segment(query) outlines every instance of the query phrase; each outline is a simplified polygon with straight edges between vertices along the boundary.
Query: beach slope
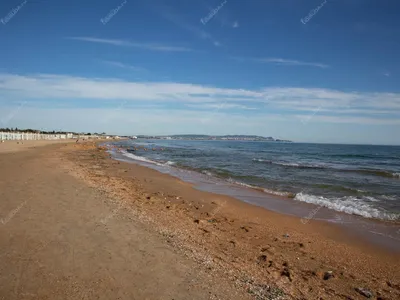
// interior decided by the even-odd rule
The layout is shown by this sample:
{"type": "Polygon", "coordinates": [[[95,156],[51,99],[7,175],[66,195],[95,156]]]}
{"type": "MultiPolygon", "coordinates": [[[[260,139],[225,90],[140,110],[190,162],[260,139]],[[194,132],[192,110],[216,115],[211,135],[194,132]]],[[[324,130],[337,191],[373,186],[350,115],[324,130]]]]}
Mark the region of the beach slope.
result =
{"type": "Polygon", "coordinates": [[[129,209],[121,206],[108,194],[104,193],[100,187],[91,187],[69,173],[65,166],[67,162],[57,154],[61,146],[57,144],[34,148],[15,143],[7,145],[7,150],[0,153],[0,288],[0,299],[212,299],[248,299],[248,294],[240,291],[233,287],[232,283],[221,278],[213,279],[196,263],[175,250],[163,237],[144,223],[137,220],[129,209]]]}

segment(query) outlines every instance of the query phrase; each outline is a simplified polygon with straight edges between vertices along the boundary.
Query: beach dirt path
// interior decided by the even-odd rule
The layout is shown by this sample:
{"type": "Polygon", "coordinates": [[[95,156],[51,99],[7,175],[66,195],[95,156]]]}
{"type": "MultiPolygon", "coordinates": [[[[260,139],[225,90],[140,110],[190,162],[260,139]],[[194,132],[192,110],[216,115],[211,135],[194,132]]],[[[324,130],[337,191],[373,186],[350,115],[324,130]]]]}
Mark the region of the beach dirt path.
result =
{"type": "Polygon", "coordinates": [[[213,278],[205,272],[193,261],[178,253],[155,232],[146,225],[138,221],[125,209],[118,209],[113,200],[97,189],[88,186],[71,175],[60,166],[63,162],[53,153],[60,145],[52,145],[18,152],[10,150],[0,154],[0,299],[159,299],[249,299],[248,295],[236,290],[231,282],[213,278]]]}

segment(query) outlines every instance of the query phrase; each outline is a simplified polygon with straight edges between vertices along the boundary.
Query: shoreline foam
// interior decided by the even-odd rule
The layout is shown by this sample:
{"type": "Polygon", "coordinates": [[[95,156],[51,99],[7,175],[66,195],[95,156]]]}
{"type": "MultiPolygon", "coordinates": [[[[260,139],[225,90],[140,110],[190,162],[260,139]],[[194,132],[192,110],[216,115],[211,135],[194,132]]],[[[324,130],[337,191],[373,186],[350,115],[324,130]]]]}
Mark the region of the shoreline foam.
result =
{"type": "MultiPolygon", "coordinates": [[[[368,219],[372,219],[382,221],[400,221],[400,215],[398,214],[383,212],[373,207],[369,202],[379,202],[379,200],[369,196],[358,198],[352,196],[336,197],[332,197],[328,198],[323,196],[309,194],[302,192],[296,193],[285,191],[274,190],[245,183],[228,177],[226,181],[233,184],[258,191],[260,191],[270,195],[280,196],[292,199],[296,201],[304,202],[315,205],[318,207],[324,207],[334,211],[363,217],[368,219]]],[[[133,154],[125,150],[121,150],[121,153],[127,158],[137,162],[143,162],[151,165],[155,165],[161,167],[177,167],[175,162],[170,162],[162,163],[151,160],[144,157],[133,154]]],[[[203,174],[210,177],[216,177],[219,175],[207,170],[199,170],[203,174]]],[[[189,168],[180,168],[183,170],[190,170],[189,168]]],[[[198,170],[191,170],[197,172],[198,170]]],[[[111,152],[115,154],[112,150],[111,152]]]]}

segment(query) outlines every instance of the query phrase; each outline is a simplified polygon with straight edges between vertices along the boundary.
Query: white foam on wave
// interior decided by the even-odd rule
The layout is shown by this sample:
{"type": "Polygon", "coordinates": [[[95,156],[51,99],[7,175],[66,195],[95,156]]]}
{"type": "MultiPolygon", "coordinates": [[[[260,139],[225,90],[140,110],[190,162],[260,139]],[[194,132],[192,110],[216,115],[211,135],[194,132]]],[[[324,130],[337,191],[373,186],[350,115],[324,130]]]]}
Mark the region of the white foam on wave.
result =
{"type": "Polygon", "coordinates": [[[296,167],[307,166],[305,165],[301,165],[297,163],[293,163],[279,162],[272,162],[273,164],[292,167],[296,167]]]}
{"type": "Polygon", "coordinates": [[[165,163],[160,163],[146,158],[141,156],[138,156],[129,152],[128,152],[125,150],[121,150],[122,155],[129,158],[135,160],[139,161],[156,165],[161,166],[168,167],[175,164],[176,163],[172,161],[168,161],[165,163]]]}
{"type": "Polygon", "coordinates": [[[242,186],[248,188],[254,189],[265,192],[266,193],[281,196],[286,196],[286,197],[291,195],[291,193],[272,190],[251,185],[241,182],[235,180],[231,178],[230,177],[227,181],[234,184],[242,186]]]}
{"type": "Polygon", "coordinates": [[[228,178],[227,181],[234,184],[249,188],[255,188],[254,186],[241,182],[235,180],[231,178],[228,178]]]}
{"type": "Polygon", "coordinates": [[[123,156],[124,156],[131,159],[139,161],[148,163],[153,164],[160,166],[163,166],[163,164],[150,160],[144,157],[138,156],[128,152],[124,151],[122,151],[123,156]]]}
{"type": "Polygon", "coordinates": [[[288,196],[292,195],[292,194],[288,192],[284,192],[276,191],[268,189],[264,189],[262,190],[266,193],[275,195],[288,197],[288,196]]]}
{"type": "Polygon", "coordinates": [[[400,173],[393,173],[393,175],[392,173],[393,177],[398,178],[400,178],[400,173]]]}
{"type": "Polygon", "coordinates": [[[304,168],[325,168],[328,166],[321,164],[304,164],[291,162],[275,161],[268,160],[262,159],[254,158],[251,160],[258,162],[263,162],[265,163],[277,165],[289,167],[304,168]]]}
{"type": "Polygon", "coordinates": [[[326,198],[322,196],[318,196],[301,193],[298,193],[294,199],[300,201],[321,206],[337,211],[343,212],[349,214],[353,214],[365,217],[366,218],[373,218],[385,220],[396,220],[400,218],[397,214],[385,213],[374,207],[365,201],[366,200],[370,202],[376,202],[379,201],[374,198],[374,201],[371,199],[359,199],[355,197],[349,196],[338,198],[326,198]]]}
{"type": "Polygon", "coordinates": [[[251,160],[256,161],[263,162],[266,160],[254,158],[251,160]]]}
{"type": "Polygon", "coordinates": [[[213,175],[211,172],[204,170],[203,169],[202,173],[208,176],[212,177],[213,175]]]}
{"type": "Polygon", "coordinates": [[[369,196],[364,196],[364,198],[371,202],[379,202],[381,201],[373,197],[369,196]]]}
{"type": "Polygon", "coordinates": [[[380,195],[380,197],[386,200],[394,201],[399,199],[395,196],[391,195],[380,195]]]}

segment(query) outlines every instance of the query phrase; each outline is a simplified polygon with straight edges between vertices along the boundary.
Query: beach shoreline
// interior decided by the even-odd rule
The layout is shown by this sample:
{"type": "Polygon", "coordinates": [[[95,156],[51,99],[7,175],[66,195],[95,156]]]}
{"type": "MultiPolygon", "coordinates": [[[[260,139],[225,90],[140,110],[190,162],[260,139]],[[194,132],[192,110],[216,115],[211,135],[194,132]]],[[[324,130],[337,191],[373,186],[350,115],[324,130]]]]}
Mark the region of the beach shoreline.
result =
{"type": "Polygon", "coordinates": [[[359,240],[363,239],[368,244],[372,244],[400,254],[400,222],[393,220],[387,220],[368,218],[358,215],[335,210],[327,207],[294,199],[297,194],[289,195],[275,192],[258,186],[253,186],[234,181],[230,178],[227,180],[216,177],[210,174],[177,166],[167,163],[160,163],[156,161],[149,160],[145,157],[134,155],[120,147],[119,143],[107,143],[101,144],[107,147],[113,159],[123,162],[134,163],[174,177],[185,182],[192,184],[193,188],[198,190],[231,197],[246,203],[260,207],[281,214],[298,217],[301,224],[307,224],[310,220],[328,222],[339,227],[349,235],[359,240]]]}
{"type": "Polygon", "coordinates": [[[72,175],[94,159],[89,151],[85,151],[81,158],[78,151],[86,145],[82,144],[49,141],[46,145],[33,141],[25,144],[9,143],[7,151],[0,153],[0,252],[0,299],[101,299],[174,299],[178,300],[195,299],[248,299],[252,299],[247,292],[236,288],[232,282],[220,276],[211,277],[208,270],[195,261],[184,256],[166,240],[166,235],[158,232],[140,219],[141,215],[134,207],[122,206],[118,197],[106,192],[102,186],[91,186],[83,179],[72,175]]]}
{"type": "MultiPolygon", "coordinates": [[[[400,222],[400,209],[398,202],[400,183],[397,178],[398,164],[395,148],[334,145],[328,145],[300,143],[291,144],[223,141],[181,141],[132,140],[112,143],[111,147],[119,147],[118,152],[111,148],[110,152],[116,159],[135,162],[193,183],[200,189],[234,196],[240,200],[261,206],[265,205],[268,210],[305,217],[309,212],[300,203],[307,203],[326,208],[319,210],[315,217],[324,219],[331,222],[341,221],[341,216],[360,216],[366,219],[387,221],[395,224],[400,222]],[[265,197],[270,194],[296,200],[287,205],[282,201],[273,201],[272,197],[265,197]]],[[[354,220],[345,220],[349,223],[354,220]]],[[[386,230],[385,234],[390,235],[386,230]]]]}
{"type": "Polygon", "coordinates": [[[334,225],[311,219],[303,224],[298,217],[283,215],[225,196],[197,190],[189,183],[140,165],[113,160],[105,147],[98,146],[94,143],[86,143],[71,149],[72,145],[67,146],[64,152],[70,162],[78,163],[80,167],[74,171],[79,178],[94,186],[101,186],[106,192],[118,197],[125,204],[135,206],[155,228],[163,231],[172,244],[178,245],[188,253],[203,253],[199,257],[208,256],[208,263],[224,270],[229,274],[234,274],[231,279],[239,278],[239,273],[251,274],[254,279],[253,286],[267,285],[272,284],[289,295],[296,297],[302,296],[308,299],[318,297],[336,299],[345,295],[357,300],[360,295],[355,289],[364,287],[369,289],[378,295],[400,295],[399,283],[395,281],[400,277],[399,254],[370,244],[334,225]]]}

